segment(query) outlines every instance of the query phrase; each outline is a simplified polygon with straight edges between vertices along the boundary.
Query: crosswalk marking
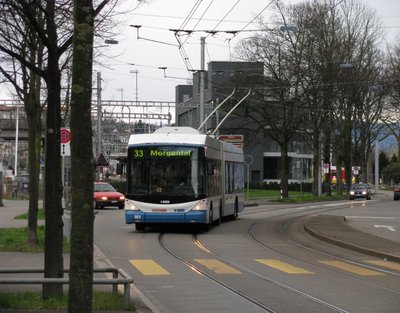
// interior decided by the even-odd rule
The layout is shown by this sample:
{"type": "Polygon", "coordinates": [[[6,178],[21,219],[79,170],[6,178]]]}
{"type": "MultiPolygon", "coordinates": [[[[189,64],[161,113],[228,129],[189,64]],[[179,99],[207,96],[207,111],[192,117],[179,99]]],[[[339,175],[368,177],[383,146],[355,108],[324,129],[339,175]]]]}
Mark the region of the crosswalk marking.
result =
{"type": "Polygon", "coordinates": [[[135,260],[130,260],[130,263],[140,272],[144,275],[150,276],[163,275],[170,275],[170,273],[154,261],[150,259],[133,259],[135,260]]]}
{"type": "Polygon", "coordinates": [[[286,273],[293,274],[314,274],[314,273],[305,269],[300,268],[284,262],[280,261],[276,259],[255,259],[255,261],[284,272],[286,273]]]}
{"type": "MultiPolygon", "coordinates": [[[[364,276],[380,276],[385,275],[384,273],[363,267],[351,264],[343,261],[333,260],[320,260],[317,262],[345,271],[364,276]]],[[[133,259],[128,261],[143,275],[149,276],[166,275],[170,275],[169,272],[152,259],[133,259]]],[[[281,261],[277,259],[254,259],[255,261],[283,272],[290,274],[314,274],[313,272],[281,261]]],[[[240,271],[216,259],[194,259],[194,261],[198,263],[217,274],[241,274],[240,271]]],[[[400,271],[400,264],[393,262],[381,260],[366,260],[363,262],[370,264],[395,270],[400,271]]]]}
{"type": "Polygon", "coordinates": [[[368,260],[364,262],[383,267],[395,270],[400,271],[400,264],[398,263],[388,261],[380,260],[368,260]]]}
{"type": "Polygon", "coordinates": [[[319,263],[325,264],[345,271],[357,274],[363,276],[374,276],[385,275],[383,273],[365,268],[360,266],[353,265],[349,263],[341,261],[333,260],[327,261],[329,260],[320,260],[319,263]]]}
{"type": "Polygon", "coordinates": [[[232,267],[225,264],[218,260],[214,259],[195,259],[195,261],[199,263],[209,269],[209,270],[213,271],[218,274],[241,274],[241,272],[232,267]]]}

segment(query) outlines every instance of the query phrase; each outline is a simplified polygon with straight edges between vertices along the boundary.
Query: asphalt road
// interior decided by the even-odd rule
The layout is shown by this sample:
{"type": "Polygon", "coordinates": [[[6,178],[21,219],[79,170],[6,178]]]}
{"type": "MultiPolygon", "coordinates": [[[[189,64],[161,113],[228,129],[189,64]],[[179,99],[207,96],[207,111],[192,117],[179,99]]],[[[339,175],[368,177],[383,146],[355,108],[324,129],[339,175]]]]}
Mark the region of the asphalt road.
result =
{"type": "Polygon", "coordinates": [[[343,216],[357,229],[381,233],[383,237],[398,239],[400,215],[398,204],[388,196],[379,196],[370,201],[345,201],[333,204],[265,205],[247,208],[237,221],[224,223],[208,232],[195,235],[188,228],[151,229],[145,232],[138,232],[128,225],[124,225],[123,212],[115,210],[100,211],[96,218],[95,241],[108,260],[125,269],[135,280],[135,285],[154,312],[172,313],[189,312],[341,312],[397,312],[400,305],[399,265],[322,242],[305,233],[302,224],[295,223],[300,217],[324,214],[343,216]],[[382,225],[393,227],[375,227],[382,225]]]}
{"type": "MultiPolygon", "coordinates": [[[[285,205],[267,204],[246,208],[236,221],[225,222],[207,232],[197,233],[186,227],[175,227],[154,229],[138,232],[130,225],[124,225],[124,211],[113,209],[100,210],[96,216],[95,223],[96,264],[102,266],[110,265],[122,268],[135,279],[131,294],[137,302],[141,312],[167,313],[206,312],[340,312],[387,313],[400,311],[400,264],[339,247],[319,240],[304,231],[306,221],[319,216],[337,216],[360,235],[359,231],[400,243],[400,201],[392,201],[392,195],[377,195],[370,201],[347,201],[328,203],[285,205]]],[[[11,201],[6,203],[5,209],[0,208],[0,227],[26,227],[26,221],[13,220],[13,216],[26,211],[26,202],[11,201]]],[[[28,266],[34,263],[42,264],[42,255],[28,254],[21,255],[0,253],[0,266],[28,266]]]]}

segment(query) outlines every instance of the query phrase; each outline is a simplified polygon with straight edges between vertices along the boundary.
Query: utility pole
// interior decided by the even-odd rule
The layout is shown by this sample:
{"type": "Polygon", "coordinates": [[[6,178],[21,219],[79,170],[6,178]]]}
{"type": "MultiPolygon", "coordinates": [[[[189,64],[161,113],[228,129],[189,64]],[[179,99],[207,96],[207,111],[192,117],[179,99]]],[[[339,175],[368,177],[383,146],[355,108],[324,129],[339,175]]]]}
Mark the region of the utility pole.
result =
{"type": "MultiPolygon", "coordinates": [[[[201,125],[203,122],[205,118],[205,37],[201,37],[201,52],[200,83],[200,97],[199,101],[200,111],[199,125],[201,125]]],[[[206,124],[199,130],[206,134],[207,125],[206,127],[206,124]]]]}
{"type": "Polygon", "coordinates": [[[18,176],[17,175],[18,159],[18,148],[19,130],[19,109],[17,105],[16,108],[16,121],[15,138],[15,151],[14,168],[14,177],[18,176]]]}
{"type": "Polygon", "coordinates": [[[379,190],[379,147],[378,142],[379,144],[379,140],[378,135],[375,141],[375,161],[374,159],[375,167],[375,171],[374,175],[375,179],[374,178],[375,189],[375,193],[378,194],[379,190]]]}
{"type": "Polygon", "coordinates": [[[99,70],[97,73],[97,155],[100,155],[102,148],[102,147],[101,140],[102,142],[101,133],[101,121],[102,117],[101,98],[101,73],[99,70]]]}

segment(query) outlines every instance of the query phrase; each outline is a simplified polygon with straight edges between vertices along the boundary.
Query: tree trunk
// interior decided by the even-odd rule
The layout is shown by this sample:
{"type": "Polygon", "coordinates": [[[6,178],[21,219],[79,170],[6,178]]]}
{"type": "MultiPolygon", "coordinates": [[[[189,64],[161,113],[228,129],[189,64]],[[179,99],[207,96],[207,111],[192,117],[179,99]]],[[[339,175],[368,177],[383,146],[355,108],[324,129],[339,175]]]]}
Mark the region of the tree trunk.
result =
{"type": "MultiPolygon", "coordinates": [[[[48,87],[48,103],[46,133],[45,168],[45,183],[46,189],[44,202],[45,218],[45,277],[50,278],[63,278],[63,224],[62,217],[63,213],[62,206],[61,160],[60,149],[60,127],[61,123],[60,106],[60,79],[59,72],[54,69],[54,75],[48,75],[54,78],[47,81],[48,87]]],[[[43,296],[45,299],[51,297],[61,297],[63,294],[62,284],[49,284],[43,286],[43,296]]]]}
{"type": "Polygon", "coordinates": [[[313,134],[314,134],[312,139],[313,153],[313,175],[312,192],[314,196],[318,196],[319,185],[317,184],[322,183],[319,179],[321,172],[320,164],[321,158],[321,153],[320,144],[319,131],[314,129],[313,134]]]}
{"type": "Polygon", "coordinates": [[[28,167],[29,169],[29,199],[28,222],[28,244],[35,245],[37,244],[37,229],[38,221],[37,216],[38,212],[39,190],[40,155],[41,131],[41,118],[40,97],[40,78],[38,78],[31,72],[31,83],[28,98],[28,102],[25,106],[25,110],[27,115],[28,127],[29,131],[28,135],[29,155],[28,167]]]}
{"type": "MultiPolygon", "coordinates": [[[[48,52],[47,69],[45,78],[48,92],[48,99],[46,125],[45,175],[45,186],[46,190],[44,199],[45,203],[45,247],[44,274],[45,278],[63,278],[63,224],[62,217],[63,213],[62,206],[61,156],[60,149],[61,105],[60,93],[61,91],[61,75],[59,65],[59,57],[57,43],[57,28],[55,24],[55,0],[50,0],[46,2],[46,24],[48,31],[48,37],[49,41],[48,52]]],[[[43,284],[43,297],[46,299],[50,297],[62,297],[63,293],[63,284],[43,284]]]]}
{"type": "Polygon", "coordinates": [[[92,84],[93,22],[94,17],[93,13],[92,0],[74,0],[74,16],[75,26],[74,30],[73,51],[72,87],[71,100],[71,187],[72,194],[71,213],[71,258],[68,313],[83,313],[92,312],[93,285],[93,241],[94,215],[93,200],[94,178],[94,160],[92,146],[91,106],[92,84]]]}
{"type": "Polygon", "coordinates": [[[0,181],[0,207],[3,207],[4,206],[3,201],[3,180],[1,176],[0,181]]]}
{"type": "Polygon", "coordinates": [[[288,189],[289,171],[289,163],[288,150],[288,146],[286,142],[285,144],[281,145],[280,144],[281,154],[281,170],[280,168],[281,176],[281,187],[282,197],[286,199],[289,195],[288,189]]]}
{"type": "Polygon", "coordinates": [[[331,183],[331,179],[332,175],[331,168],[332,164],[331,155],[331,139],[332,133],[329,127],[325,132],[324,144],[323,153],[323,159],[325,164],[328,164],[328,172],[325,176],[325,185],[324,183],[325,188],[324,189],[328,196],[332,196],[331,183]]]}
{"type": "Polygon", "coordinates": [[[398,159],[400,162],[400,135],[398,135],[397,137],[396,135],[397,145],[397,151],[398,149],[397,154],[398,159]]]}

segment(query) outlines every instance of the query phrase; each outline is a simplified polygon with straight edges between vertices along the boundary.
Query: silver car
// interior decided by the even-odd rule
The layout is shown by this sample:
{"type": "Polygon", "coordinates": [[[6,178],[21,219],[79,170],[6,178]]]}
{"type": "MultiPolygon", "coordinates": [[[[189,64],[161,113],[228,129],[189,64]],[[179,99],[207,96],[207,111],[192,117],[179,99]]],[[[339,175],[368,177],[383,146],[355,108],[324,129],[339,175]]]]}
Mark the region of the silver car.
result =
{"type": "Polygon", "coordinates": [[[353,200],[357,198],[364,198],[367,200],[371,200],[371,190],[369,184],[365,183],[357,183],[352,185],[350,190],[349,193],[349,200],[353,200]]]}

